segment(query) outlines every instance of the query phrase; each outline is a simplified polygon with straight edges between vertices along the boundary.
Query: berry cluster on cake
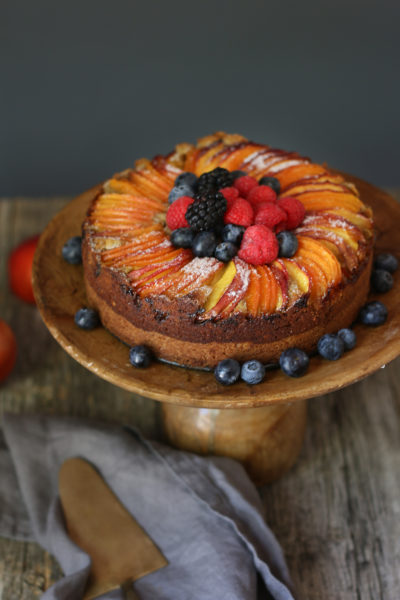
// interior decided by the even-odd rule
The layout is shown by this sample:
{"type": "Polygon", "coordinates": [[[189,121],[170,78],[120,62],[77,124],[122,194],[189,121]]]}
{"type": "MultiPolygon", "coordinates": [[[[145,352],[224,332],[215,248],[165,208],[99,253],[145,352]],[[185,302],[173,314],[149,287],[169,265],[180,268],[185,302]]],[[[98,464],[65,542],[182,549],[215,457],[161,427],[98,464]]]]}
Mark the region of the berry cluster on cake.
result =
{"type": "Polygon", "coordinates": [[[136,161],[135,167],[109,179],[92,202],[83,226],[82,252],[88,301],[97,310],[104,326],[128,345],[148,345],[158,358],[193,367],[213,367],[226,358],[277,362],[282,352],[288,348],[298,347],[309,353],[315,351],[320,337],[349,326],[355,319],[368,294],[373,250],[373,223],[371,210],[365,205],[354,184],[322,165],[316,164],[294,152],[287,152],[249,141],[241,136],[219,132],[201,139],[196,145],[180,144],[169,155],[136,161]]]}

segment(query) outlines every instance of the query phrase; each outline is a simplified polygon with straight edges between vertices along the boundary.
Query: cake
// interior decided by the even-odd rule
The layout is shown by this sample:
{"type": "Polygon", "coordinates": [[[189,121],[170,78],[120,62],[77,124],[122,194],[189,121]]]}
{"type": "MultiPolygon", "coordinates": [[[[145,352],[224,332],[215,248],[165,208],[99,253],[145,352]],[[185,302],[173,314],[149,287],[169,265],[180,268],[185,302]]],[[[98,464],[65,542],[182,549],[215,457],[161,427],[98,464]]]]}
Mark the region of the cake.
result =
{"type": "Polygon", "coordinates": [[[105,182],[91,204],[84,222],[82,251],[87,300],[98,312],[105,328],[128,345],[147,344],[158,358],[191,367],[213,367],[221,360],[228,357],[242,361],[254,358],[266,363],[276,363],[282,351],[296,346],[309,353],[314,352],[319,338],[325,333],[333,333],[353,322],[369,291],[373,243],[373,227],[372,212],[364,203],[355,185],[343,176],[294,152],[288,152],[250,141],[241,136],[218,132],[199,140],[197,144],[180,144],[169,155],[137,160],[134,168],[121,172],[105,182]],[[297,238],[298,248],[291,258],[278,256],[265,264],[253,264],[242,259],[240,252],[227,263],[212,256],[195,256],[191,248],[176,247],[171,240],[171,231],[167,225],[168,198],[178,176],[189,171],[197,176],[220,167],[231,172],[239,170],[256,179],[271,177],[280,183],[278,203],[284,198],[296,198],[305,209],[302,221],[292,232],[297,238]]]}

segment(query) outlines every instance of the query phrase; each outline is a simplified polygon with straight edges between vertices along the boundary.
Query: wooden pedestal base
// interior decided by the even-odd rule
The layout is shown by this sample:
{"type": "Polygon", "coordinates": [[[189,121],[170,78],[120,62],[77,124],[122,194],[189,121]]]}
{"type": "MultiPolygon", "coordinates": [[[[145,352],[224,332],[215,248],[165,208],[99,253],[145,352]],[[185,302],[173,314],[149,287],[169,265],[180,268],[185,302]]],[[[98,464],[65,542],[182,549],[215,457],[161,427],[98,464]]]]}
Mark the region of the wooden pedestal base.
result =
{"type": "Polygon", "coordinates": [[[163,403],[162,407],[164,426],[169,443],[178,448],[205,455],[210,454],[228,456],[241,462],[254,482],[259,485],[270,482],[282,476],[294,463],[301,449],[306,423],[307,400],[303,400],[292,404],[280,404],[248,409],[219,409],[197,408],[163,403]]]}

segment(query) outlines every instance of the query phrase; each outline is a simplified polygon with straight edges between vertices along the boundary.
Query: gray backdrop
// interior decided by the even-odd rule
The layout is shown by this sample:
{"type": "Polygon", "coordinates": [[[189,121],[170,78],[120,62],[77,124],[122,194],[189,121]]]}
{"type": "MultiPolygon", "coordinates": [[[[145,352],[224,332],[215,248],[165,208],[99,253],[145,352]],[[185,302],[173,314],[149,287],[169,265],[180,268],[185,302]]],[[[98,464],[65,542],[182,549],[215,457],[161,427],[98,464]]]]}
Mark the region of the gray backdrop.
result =
{"type": "Polygon", "coordinates": [[[399,157],[400,121],[400,2],[393,0],[371,2],[358,0],[279,2],[256,0],[151,1],[105,0],[0,0],[0,195],[36,195],[77,193],[133,163],[134,158],[170,150],[177,141],[190,141],[218,129],[243,134],[255,140],[299,152],[382,185],[400,185],[399,157]]]}

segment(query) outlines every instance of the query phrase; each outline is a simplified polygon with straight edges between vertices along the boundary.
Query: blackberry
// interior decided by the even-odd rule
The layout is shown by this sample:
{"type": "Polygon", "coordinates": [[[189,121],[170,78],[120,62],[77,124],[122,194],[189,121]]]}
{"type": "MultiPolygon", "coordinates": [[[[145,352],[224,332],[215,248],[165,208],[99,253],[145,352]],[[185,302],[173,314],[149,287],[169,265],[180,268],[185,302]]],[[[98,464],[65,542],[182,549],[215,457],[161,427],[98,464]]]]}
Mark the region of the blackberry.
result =
{"type": "Polygon", "coordinates": [[[194,202],[188,206],[185,217],[191,229],[196,232],[202,231],[211,230],[220,223],[227,207],[227,201],[220,192],[216,192],[208,191],[207,193],[201,195],[197,194],[194,202]]]}
{"type": "Polygon", "coordinates": [[[204,173],[198,178],[197,183],[197,193],[201,195],[206,194],[211,191],[217,191],[222,188],[231,186],[234,179],[231,173],[226,169],[218,167],[212,171],[204,173]]]}

